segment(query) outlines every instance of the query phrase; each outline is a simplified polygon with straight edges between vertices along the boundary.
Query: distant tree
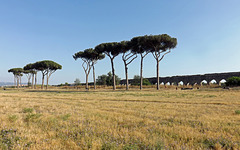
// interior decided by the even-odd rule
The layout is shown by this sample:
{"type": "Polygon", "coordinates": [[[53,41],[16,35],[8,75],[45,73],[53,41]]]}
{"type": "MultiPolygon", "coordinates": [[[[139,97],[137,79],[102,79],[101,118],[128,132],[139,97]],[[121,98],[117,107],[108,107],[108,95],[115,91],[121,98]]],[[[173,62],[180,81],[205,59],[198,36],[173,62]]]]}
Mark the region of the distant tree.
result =
{"type": "Polygon", "coordinates": [[[140,85],[140,76],[138,75],[134,75],[133,79],[132,80],[131,85],[140,85]]]}
{"type": "Polygon", "coordinates": [[[177,44],[177,39],[175,38],[173,38],[166,34],[161,34],[163,35],[155,35],[147,36],[146,45],[147,49],[151,49],[150,50],[155,59],[157,63],[157,90],[159,90],[159,62],[163,59],[165,55],[171,52],[171,49],[175,48],[177,44]]]}
{"type": "Polygon", "coordinates": [[[82,66],[84,70],[86,77],[86,89],[90,89],[88,87],[88,77],[91,69],[93,65],[93,63],[91,57],[91,51],[93,51],[93,49],[91,48],[89,49],[85,49],[84,51],[80,51],[74,54],[73,57],[76,60],[80,58],[83,61],[82,66]]]}
{"type": "MultiPolygon", "coordinates": [[[[97,80],[97,84],[100,85],[104,85],[111,86],[112,84],[112,78],[113,80],[112,73],[110,72],[106,75],[104,75],[98,76],[97,80]]],[[[115,74],[116,84],[120,84],[120,80],[122,80],[116,75],[115,74]]]]}
{"type": "Polygon", "coordinates": [[[19,75],[20,85],[22,88],[22,79],[21,81],[23,74],[21,72],[19,75]]]}
{"type": "Polygon", "coordinates": [[[64,84],[62,83],[57,86],[64,86],[64,84]]]}
{"type": "Polygon", "coordinates": [[[115,72],[114,65],[114,58],[120,53],[119,44],[117,42],[114,42],[110,43],[103,43],[96,46],[95,49],[98,53],[102,53],[106,55],[110,58],[112,70],[113,78],[112,80],[113,90],[117,89],[116,88],[115,72]]]}
{"type": "Polygon", "coordinates": [[[28,86],[32,85],[31,84],[30,80],[32,75],[30,71],[28,70],[23,70],[23,73],[26,75],[28,83],[28,86]]]}
{"type": "Polygon", "coordinates": [[[81,84],[80,79],[78,78],[76,78],[75,82],[74,80],[74,85],[77,86],[81,84]]]}
{"type": "Polygon", "coordinates": [[[237,77],[236,76],[228,78],[225,84],[227,85],[225,86],[240,86],[240,77],[237,77]]]}
{"type": "MultiPolygon", "coordinates": [[[[113,79],[112,74],[113,73],[109,72],[107,74],[106,82],[107,86],[112,86],[112,81],[113,79]]],[[[115,76],[115,81],[117,85],[116,75],[115,76]]]]}
{"type": "Polygon", "coordinates": [[[14,77],[14,83],[15,89],[17,85],[16,82],[16,76],[15,72],[11,69],[8,70],[9,73],[13,73],[14,77]]]}
{"type": "Polygon", "coordinates": [[[47,80],[46,89],[48,89],[48,84],[50,76],[57,70],[60,69],[62,69],[62,66],[59,64],[53,61],[49,60],[45,60],[43,61],[39,61],[35,63],[34,64],[34,68],[35,68],[40,71],[42,72],[42,84],[41,88],[43,89],[44,85],[44,77],[47,76],[47,80]]]}
{"type": "MultiPolygon", "coordinates": [[[[134,85],[140,85],[140,76],[138,75],[134,75],[134,77],[131,84],[134,85]]],[[[143,83],[141,84],[146,85],[151,85],[151,84],[148,79],[144,78],[143,79],[143,83]]]]}
{"type": "Polygon", "coordinates": [[[126,90],[130,89],[129,88],[128,75],[128,66],[133,60],[137,58],[137,54],[136,53],[131,51],[131,42],[127,41],[123,41],[119,43],[120,47],[120,53],[122,53],[122,59],[124,63],[125,68],[126,84],[126,90]]]}
{"type": "Polygon", "coordinates": [[[140,90],[142,89],[143,81],[143,61],[146,56],[150,53],[150,51],[148,47],[146,47],[147,43],[146,45],[146,40],[148,36],[146,34],[145,36],[141,36],[135,37],[131,39],[131,48],[133,53],[136,53],[140,55],[141,56],[140,71],[140,90]]]}
{"type": "MultiPolygon", "coordinates": [[[[108,72],[107,77],[107,85],[110,86],[112,85],[113,81],[112,82],[113,78],[113,74],[110,72],[108,72]]],[[[121,78],[116,75],[115,75],[114,79],[115,77],[115,81],[116,85],[119,85],[121,80],[121,78]]]]}
{"type": "Polygon", "coordinates": [[[28,65],[24,66],[24,69],[23,67],[24,71],[29,71],[31,73],[32,79],[32,90],[34,87],[34,76],[35,78],[35,87],[36,89],[37,75],[37,71],[35,67],[34,69],[34,64],[30,63],[31,64],[26,64],[28,65]]]}
{"type": "Polygon", "coordinates": [[[17,88],[19,88],[19,81],[21,85],[21,78],[23,70],[22,68],[13,68],[8,70],[9,73],[13,73],[14,77],[14,81],[15,87],[16,89],[16,79],[17,81],[17,88]]]}
{"type": "Polygon", "coordinates": [[[101,53],[99,53],[93,49],[89,49],[86,53],[88,53],[88,55],[90,59],[92,62],[93,75],[94,85],[94,89],[96,89],[96,85],[95,72],[95,65],[99,59],[100,60],[101,60],[105,58],[105,55],[101,53]]]}
{"type": "Polygon", "coordinates": [[[98,76],[97,81],[96,79],[97,85],[107,85],[107,75],[100,75],[102,76],[98,76]]]}

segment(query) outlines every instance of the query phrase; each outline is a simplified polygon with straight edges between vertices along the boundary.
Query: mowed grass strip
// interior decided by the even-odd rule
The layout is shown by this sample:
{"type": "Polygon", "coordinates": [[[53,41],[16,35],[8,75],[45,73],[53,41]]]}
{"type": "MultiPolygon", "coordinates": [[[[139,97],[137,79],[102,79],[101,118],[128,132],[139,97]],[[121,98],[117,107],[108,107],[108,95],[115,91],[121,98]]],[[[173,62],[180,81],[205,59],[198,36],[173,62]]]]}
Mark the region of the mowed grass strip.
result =
{"type": "Polygon", "coordinates": [[[237,111],[240,110],[240,90],[230,90],[228,91],[216,89],[217,90],[210,89],[186,91],[174,90],[147,90],[143,91],[135,90],[125,91],[121,90],[115,91],[99,90],[86,92],[84,91],[64,90],[54,89],[47,91],[22,90],[18,91],[12,90],[0,91],[0,148],[3,149],[240,149],[240,116],[237,111]]]}

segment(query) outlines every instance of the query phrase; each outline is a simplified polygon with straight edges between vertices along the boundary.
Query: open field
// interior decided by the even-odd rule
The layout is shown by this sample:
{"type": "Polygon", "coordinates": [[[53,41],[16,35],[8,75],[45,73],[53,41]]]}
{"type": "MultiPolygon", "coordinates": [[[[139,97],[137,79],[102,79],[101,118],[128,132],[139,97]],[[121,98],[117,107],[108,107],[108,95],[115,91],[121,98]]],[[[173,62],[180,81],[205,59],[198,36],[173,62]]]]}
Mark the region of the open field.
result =
{"type": "Polygon", "coordinates": [[[240,110],[240,93],[239,89],[232,90],[214,89],[209,89],[205,89],[185,91],[170,89],[162,89],[159,91],[152,89],[148,89],[143,91],[135,90],[126,91],[120,90],[115,91],[105,90],[89,91],[89,92],[73,90],[56,90],[52,89],[48,91],[19,89],[19,91],[15,90],[0,90],[0,149],[240,149],[240,110]]]}

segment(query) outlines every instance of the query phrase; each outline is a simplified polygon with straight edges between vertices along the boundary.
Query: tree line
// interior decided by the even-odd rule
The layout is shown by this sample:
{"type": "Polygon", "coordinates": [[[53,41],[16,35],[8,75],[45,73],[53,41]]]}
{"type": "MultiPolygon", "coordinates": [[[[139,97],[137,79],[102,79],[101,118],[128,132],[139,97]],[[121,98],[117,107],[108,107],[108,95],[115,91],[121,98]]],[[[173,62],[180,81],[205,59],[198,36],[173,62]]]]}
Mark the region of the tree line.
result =
{"type": "Polygon", "coordinates": [[[37,76],[37,72],[41,72],[42,74],[42,82],[41,89],[45,88],[44,87],[44,81],[45,77],[47,78],[46,89],[48,89],[48,85],[50,76],[57,70],[60,69],[62,69],[62,66],[59,64],[53,61],[49,60],[42,60],[44,61],[40,61],[33,63],[31,63],[26,65],[22,68],[13,68],[8,70],[9,73],[13,73],[14,77],[14,83],[15,87],[19,88],[19,82],[21,86],[21,78],[23,75],[24,74],[26,75],[28,80],[28,84],[30,84],[30,81],[32,77],[32,88],[35,88],[36,90],[37,76]],[[34,83],[35,80],[35,85],[34,83]]]}
{"type": "MultiPolygon", "coordinates": [[[[157,83],[157,90],[159,90],[159,64],[166,54],[170,53],[172,49],[176,47],[177,43],[177,39],[170,36],[166,34],[162,34],[158,35],[149,35],[134,37],[131,40],[127,41],[116,42],[102,43],[98,45],[93,48],[86,49],[78,52],[73,55],[74,60],[81,59],[82,61],[82,66],[84,70],[86,77],[86,89],[88,89],[88,79],[91,69],[93,70],[94,88],[95,90],[96,88],[95,69],[95,65],[98,60],[103,60],[107,55],[110,59],[112,71],[111,75],[112,79],[110,80],[114,91],[116,88],[116,78],[114,64],[114,59],[119,55],[121,55],[124,65],[125,69],[126,85],[126,90],[130,89],[129,88],[128,75],[128,66],[139,56],[141,57],[140,64],[140,89],[142,89],[143,81],[143,61],[146,56],[151,53],[156,61],[157,83]]],[[[21,77],[26,74],[29,84],[32,77],[32,88],[36,88],[37,77],[37,72],[42,72],[42,84],[41,88],[44,89],[44,81],[45,77],[47,78],[46,89],[48,88],[48,84],[50,76],[58,69],[62,69],[61,65],[53,61],[47,60],[43,60],[45,61],[40,61],[33,63],[28,64],[22,68],[12,68],[7,71],[13,73],[15,86],[19,87],[19,81],[21,85],[21,77]],[[35,86],[34,83],[34,76],[35,78],[35,86]]]]}
{"type": "Polygon", "coordinates": [[[82,66],[85,72],[86,78],[86,89],[88,89],[88,77],[91,69],[93,69],[94,89],[96,89],[96,84],[94,66],[98,60],[104,59],[107,55],[109,58],[111,63],[112,73],[112,82],[113,90],[117,89],[116,88],[116,78],[114,64],[114,59],[120,54],[124,63],[126,80],[126,90],[130,89],[129,88],[128,77],[128,65],[132,63],[139,55],[141,57],[140,66],[140,89],[142,89],[143,81],[143,61],[146,56],[151,53],[156,61],[157,83],[157,90],[159,90],[159,64],[166,54],[170,53],[172,49],[176,47],[177,43],[177,39],[170,36],[166,34],[162,34],[158,35],[149,35],[134,37],[131,40],[127,41],[116,42],[102,43],[98,45],[94,48],[87,49],[78,52],[73,55],[74,60],[81,59],[82,61],[82,66]]]}

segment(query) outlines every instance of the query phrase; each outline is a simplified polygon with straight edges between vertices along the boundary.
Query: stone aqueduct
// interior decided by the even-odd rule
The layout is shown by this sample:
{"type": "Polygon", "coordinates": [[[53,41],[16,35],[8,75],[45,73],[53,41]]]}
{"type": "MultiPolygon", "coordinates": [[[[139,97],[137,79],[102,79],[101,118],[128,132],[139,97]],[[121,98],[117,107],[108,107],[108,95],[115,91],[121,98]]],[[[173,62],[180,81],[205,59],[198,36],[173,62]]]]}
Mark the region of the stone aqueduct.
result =
{"type": "MultiPolygon", "coordinates": [[[[190,75],[178,76],[164,77],[160,77],[160,84],[167,84],[167,83],[171,85],[175,84],[179,84],[181,82],[185,85],[194,85],[196,84],[201,85],[203,81],[207,82],[208,85],[210,82],[215,80],[219,85],[222,80],[227,80],[229,77],[238,76],[240,77],[240,72],[228,72],[226,73],[218,73],[206,74],[190,75]]],[[[157,82],[157,78],[155,77],[151,78],[147,78],[151,83],[152,84],[156,84],[157,82]]],[[[121,79],[120,84],[126,84],[126,80],[122,80],[121,79]]],[[[129,79],[129,80],[130,85],[133,79],[129,79]]]]}

